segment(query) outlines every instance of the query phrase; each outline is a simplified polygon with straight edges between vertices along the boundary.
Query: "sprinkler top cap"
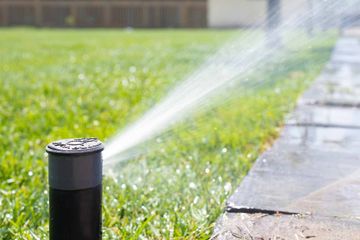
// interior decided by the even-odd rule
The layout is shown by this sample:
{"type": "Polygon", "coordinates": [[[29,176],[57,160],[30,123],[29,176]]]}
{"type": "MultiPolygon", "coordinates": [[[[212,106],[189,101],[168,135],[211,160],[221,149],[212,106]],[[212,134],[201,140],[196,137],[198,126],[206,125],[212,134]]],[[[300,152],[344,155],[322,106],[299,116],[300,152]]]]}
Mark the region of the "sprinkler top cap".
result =
{"type": "Polygon", "coordinates": [[[102,178],[102,157],[101,152],[104,148],[103,144],[96,138],[78,138],[76,139],[65,139],[52,142],[46,148],[46,150],[49,154],[49,163],[48,167],[49,171],[49,184],[51,188],[62,190],[78,190],[92,188],[101,184],[102,178]]]}
{"type": "Polygon", "coordinates": [[[100,141],[96,138],[75,138],[73,139],[65,139],[56,141],[51,143],[46,147],[46,151],[49,153],[58,154],[81,154],[98,152],[103,150],[104,146],[101,141],[100,141]]]}

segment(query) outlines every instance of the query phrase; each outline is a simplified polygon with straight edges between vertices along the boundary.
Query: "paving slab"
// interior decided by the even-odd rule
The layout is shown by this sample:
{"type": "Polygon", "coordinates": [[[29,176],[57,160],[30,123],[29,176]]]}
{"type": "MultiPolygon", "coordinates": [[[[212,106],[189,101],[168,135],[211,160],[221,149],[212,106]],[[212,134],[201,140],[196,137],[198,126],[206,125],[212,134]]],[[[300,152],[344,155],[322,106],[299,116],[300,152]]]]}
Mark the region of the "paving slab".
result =
{"type": "Polygon", "coordinates": [[[215,240],[221,239],[234,240],[286,240],[290,239],[299,240],[303,239],[330,240],[342,240],[349,239],[360,240],[360,230],[359,228],[360,220],[356,219],[345,219],[322,217],[318,217],[307,215],[284,215],[280,214],[272,215],[259,213],[257,214],[249,214],[243,213],[239,214],[229,213],[225,213],[219,220],[212,239],[215,240]]]}
{"type": "Polygon", "coordinates": [[[283,135],[270,150],[266,152],[257,160],[252,169],[241,185],[227,201],[227,211],[237,212],[260,211],[264,212],[271,211],[276,211],[292,213],[308,213],[325,216],[360,216],[360,170],[360,155],[357,147],[360,146],[360,130],[354,130],[338,129],[341,135],[335,136],[331,135],[318,135],[323,129],[316,127],[310,127],[306,130],[300,127],[287,127],[283,135]],[[334,201],[329,201],[329,194],[337,196],[334,201]],[[345,148],[341,147],[344,143],[349,144],[352,148],[345,148]],[[315,200],[322,204],[312,204],[315,200]],[[344,188],[344,184],[348,184],[348,189],[344,188]],[[303,135],[308,133],[309,137],[303,135]],[[291,132],[290,138],[288,132],[291,132]]]}
{"type": "Polygon", "coordinates": [[[215,228],[213,239],[360,239],[360,42],[358,38],[350,37],[344,37],[338,41],[329,62],[321,75],[300,99],[296,108],[286,119],[286,124],[279,138],[270,149],[260,156],[239,187],[227,201],[224,215],[219,220],[215,228]]]}
{"type": "Polygon", "coordinates": [[[299,105],[309,105],[313,104],[318,105],[333,106],[356,107],[360,107],[360,74],[354,73],[353,70],[345,66],[340,68],[335,75],[330,72],[324,72],[322,76],[318,78],[316,82],[312,85],[310,89],[306,91],[302,97],[299,101],[299,105]]]}
{"type": "Polygon", "coordinates": [[[355,152],[359,151],[360,147],[360,129],[334,128],[313,127],[309,126],[291,127],[286,126],[283,131],[278,143],[283,142],[285,144],[298,145],[304,148],[313,149],[330,149],[333,151],[346,151],[355,152]]]}
{"type": "Polygon", "coordinates": [[[360,45],[357,39],[350,38],[346,40],[340,40],[332,55],[332,59],[321,75],[309,89],[303,95],[299,102],[300,105],[305,104],[314,104],[331,106],[360,107],[360,71],[359,64],[354,65],[349,62],[353,62],[350,58],[348,62],[343,61],[339,63],[338,59],[344,56],[354,58],[360,61],[360,45]]]}
{"type": "Polygon", "coordinates": [[[354,28],[350,28],[344,29],[343,34],[345,36],[356,38],[360,38],[360,28],[356,27],[352,27],[354,28]]]}
{"type": "Polygon", "coordinates": [[[288,116],[286,121],[288,125],[299,125],[314,126],[331,127],[356,128],[360,128],[360,108],[352,108],[340,106],[305,105],[299,105],[296,109],[292,114],[288,116]]]}
{"type": "Polygon", "coordinates": [[[360,50],[359,40],[358,38],[348,37],[344,37],[338,41],[336,45],[334,50],[334,54],[332,56],[331,61],[337,63],[342,64],[340,63],[353,64],[359,64],[360,62],[359,56],[360,50]]]}

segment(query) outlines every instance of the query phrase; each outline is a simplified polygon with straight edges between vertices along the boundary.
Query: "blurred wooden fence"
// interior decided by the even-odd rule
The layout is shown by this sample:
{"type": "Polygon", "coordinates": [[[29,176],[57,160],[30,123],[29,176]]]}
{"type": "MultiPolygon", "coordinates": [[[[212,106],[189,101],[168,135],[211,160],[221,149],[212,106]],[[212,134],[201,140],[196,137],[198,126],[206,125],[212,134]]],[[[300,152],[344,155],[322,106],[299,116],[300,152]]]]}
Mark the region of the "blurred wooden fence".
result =
{"type": "Polygon", "coordinates": [[[179,27],[207,27],[207,0],[0,0],[0,26],[5,26],[28,25],[44,27],[138,27],[142,28],[179,27]]]}

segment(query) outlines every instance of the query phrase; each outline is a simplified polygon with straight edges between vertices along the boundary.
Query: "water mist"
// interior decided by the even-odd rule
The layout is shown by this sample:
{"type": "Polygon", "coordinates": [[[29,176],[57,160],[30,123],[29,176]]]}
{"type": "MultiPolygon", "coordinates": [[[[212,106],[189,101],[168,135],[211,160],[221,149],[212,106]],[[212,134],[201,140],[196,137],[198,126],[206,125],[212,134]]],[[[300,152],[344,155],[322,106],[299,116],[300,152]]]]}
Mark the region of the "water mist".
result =
{"type": "MultiPolygon", "coordinates": [[[[303,47],[308,44],[308,40],[298,40],[296,34],[291,33],[305,28],[309,22],[316,20],[317,24],[323,26],[336,26],[333,25],[341,14],[343,8],[339,8],[339,1],[327,1],[321,5],[313,7],[305,11],[299,12],[295,9],[293,16],[287,19],[283,19],[281,24],[271,31],[271,35],[267,34],[262,41],[254,41],[255,37],[259,33],[259,29],[266,29],[266,24],[257,28],[246,30],[247,34],[238,38],[233,39],[227,43],[208,59],[196,70],[176,86],[158,103],[136,121],[128,126],[106,143],[106,149],[104,153],[104,162],[105,168],[112,164],[120,162],[136,156],[142,153],[144,149],[140,148],[141,144],[160,135],[164,131],[169,129],[174,124],[184,119],[192,112],[205,105],[211,97],[215,96],[231,84],[235,83],[238,85],[245,84],[249,88],[253,88],[258,85],[264,84],[266,82],[260,82],[248,83],[248,75],[274,61],[281,60],[286,52],[283,48],[274,46],[272,47],[267,44],[272,35],[288,35],[287,42],[295,41],[299,42],[298,46],[303,47]],[[324,11],[329,12],[336,12],[336,14],[329,14],[324,17],[324,11]]],[[[278,13],[274,16],[270,17],[278,17],[278,13]]]]}

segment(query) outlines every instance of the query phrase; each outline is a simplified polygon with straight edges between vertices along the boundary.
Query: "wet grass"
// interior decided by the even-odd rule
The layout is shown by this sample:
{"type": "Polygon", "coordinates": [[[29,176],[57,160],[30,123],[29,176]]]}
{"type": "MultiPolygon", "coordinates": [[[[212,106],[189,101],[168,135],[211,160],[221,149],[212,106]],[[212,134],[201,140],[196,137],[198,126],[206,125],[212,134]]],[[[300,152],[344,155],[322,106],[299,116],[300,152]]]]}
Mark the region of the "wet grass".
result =
{"type": "MultiPolygon", "coordinates": [[[[46,239],[48,235],[47,161],[44,152],[45,145],[55,139],[88,136],[95,136],[105,140],[138,116],[160,99],[173,84],[191,71],[212,51],[224,41],[234,35],[235,31],[112,31],[92,30],[76,31],[64,30],[0,29],[0,38],[0,239],[46,239]]],[[[252,79],[262,79],[269,83],[254,90],[248,90],[209,110],[200,112],[181,124],[170,135],[156,138],[156,148],[148,154],[120,166],[115,179],[106,176],[104,185],[103,230],[104,239],[208,239],[214,223],[221,212],[226,198],[241,181],[255,159],[277,135],[286,113],[293,107],[297,97],[318,74],[328,58],[334,39],[333,35],[322,34],[322,37],[314,38],[308,46],[295,50],[289,46],[285,60],[253,74],[252,79]]]]}

